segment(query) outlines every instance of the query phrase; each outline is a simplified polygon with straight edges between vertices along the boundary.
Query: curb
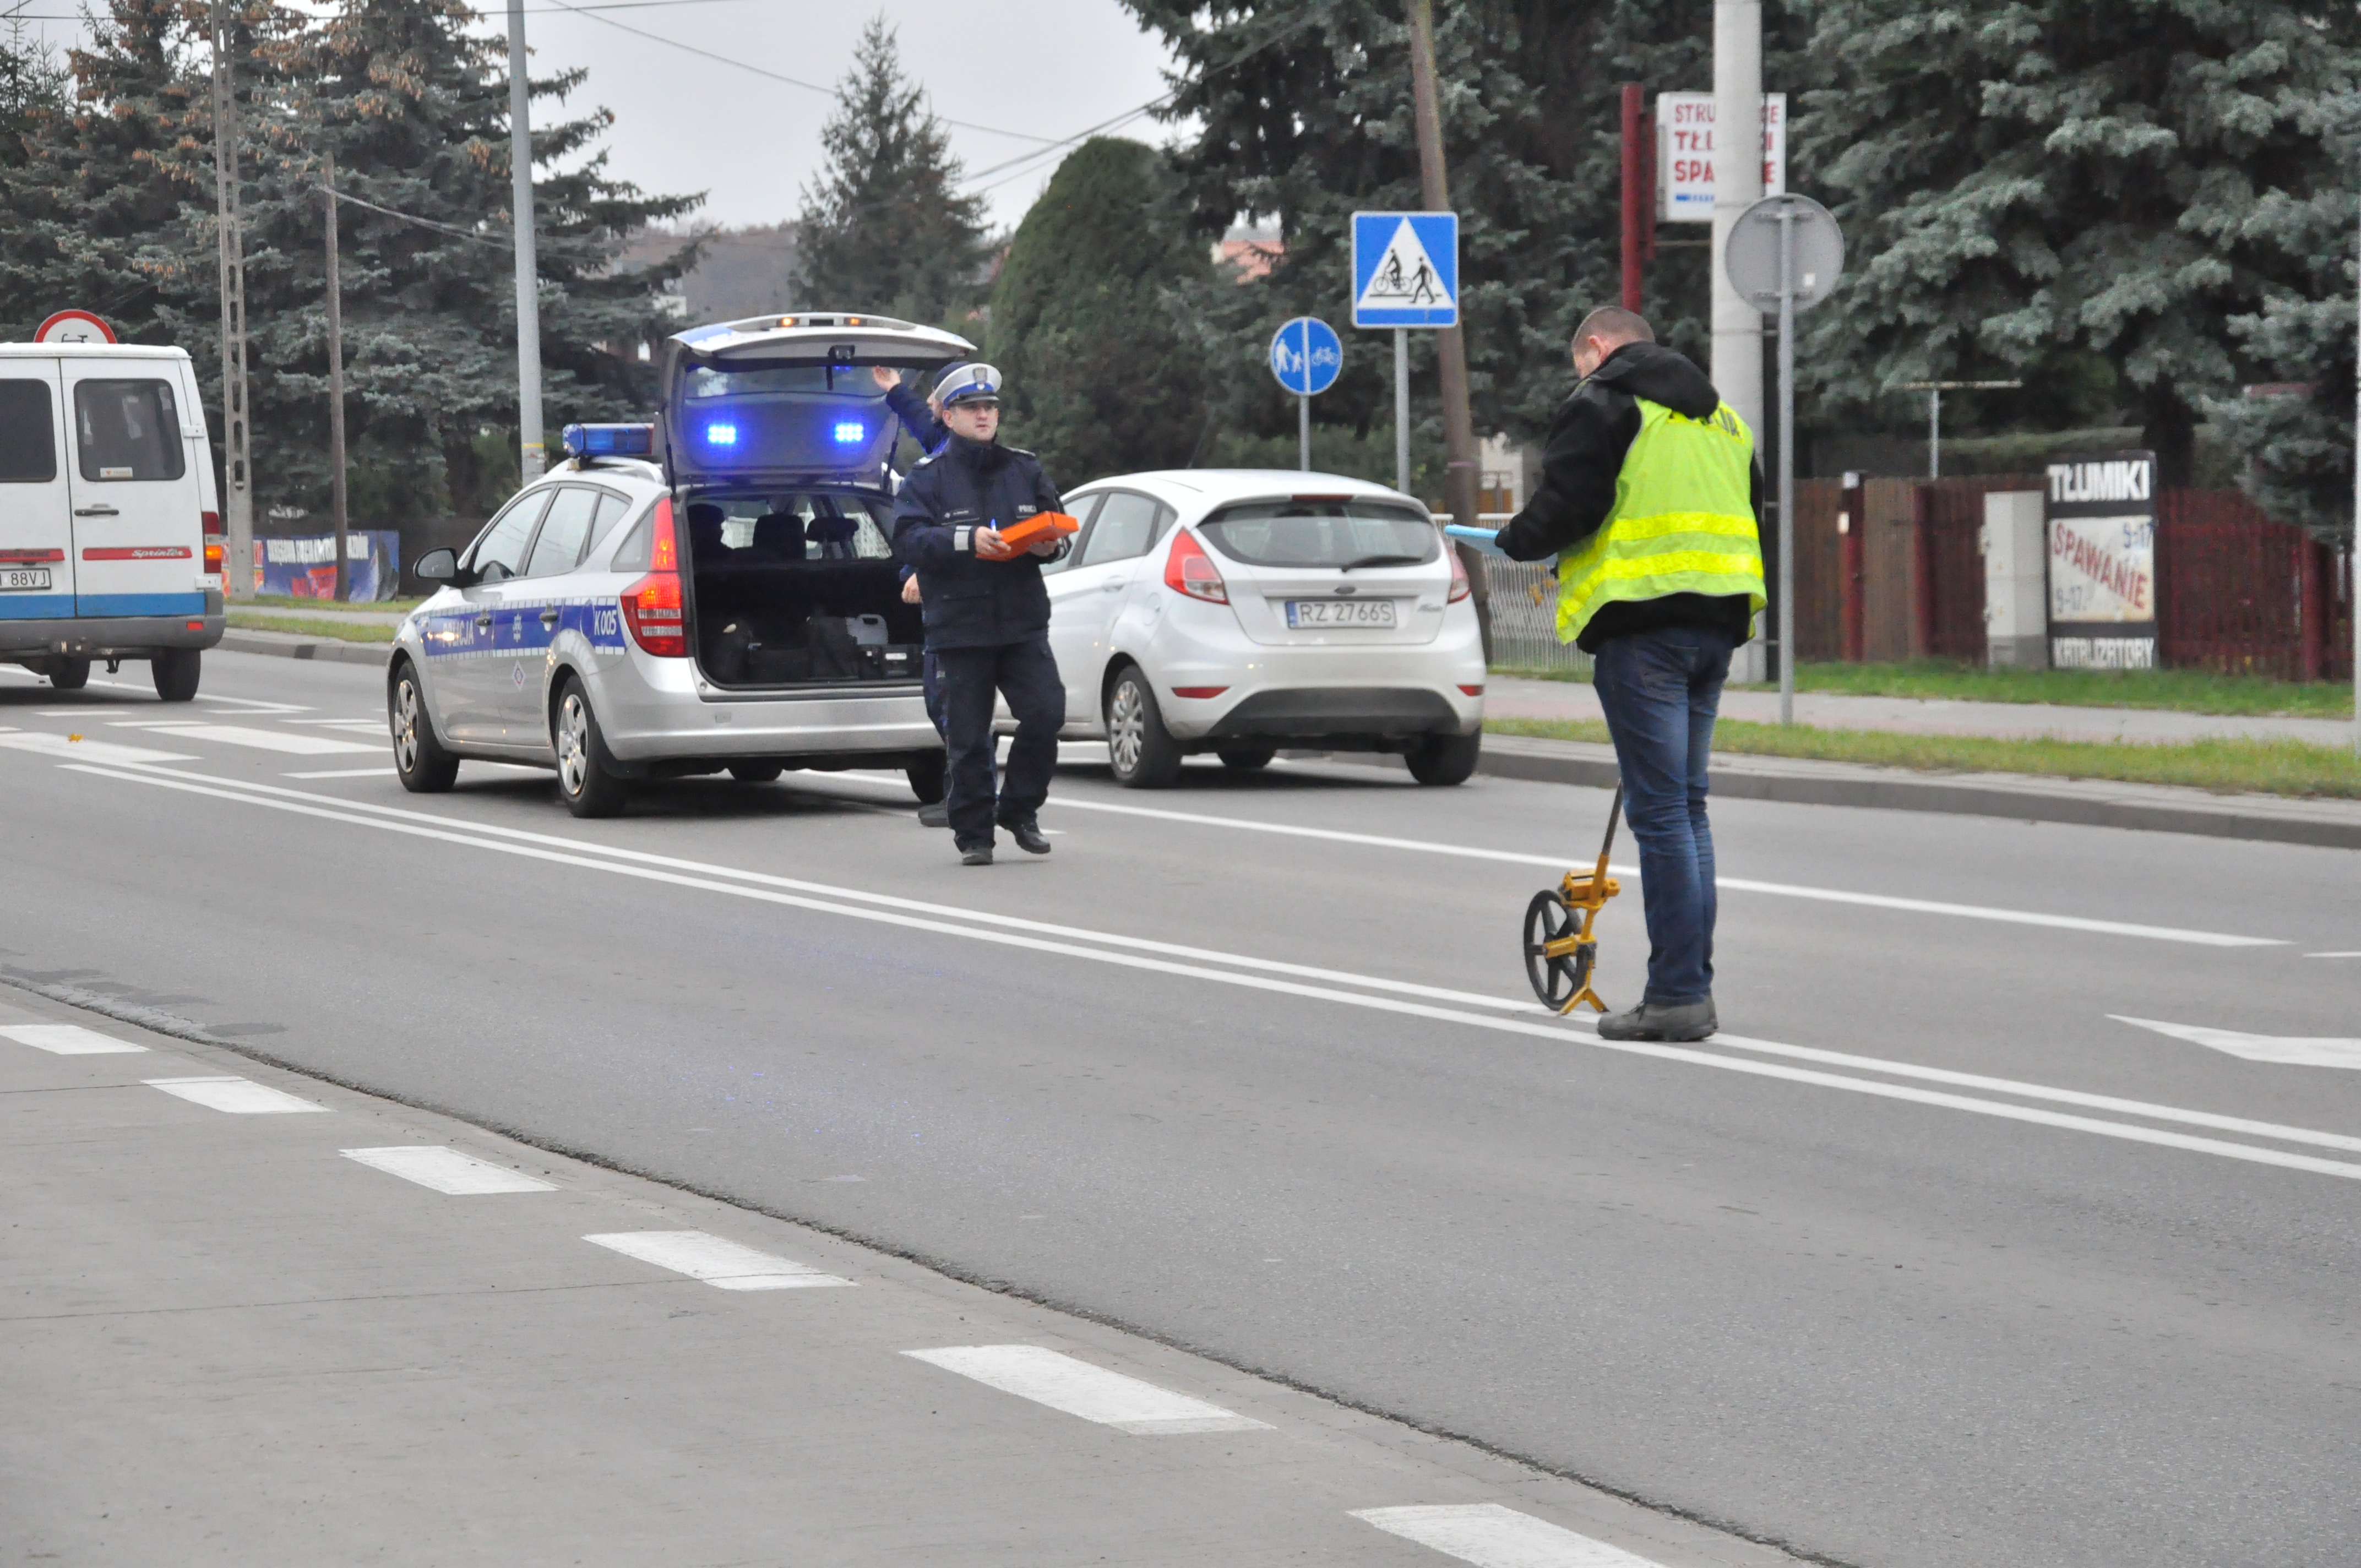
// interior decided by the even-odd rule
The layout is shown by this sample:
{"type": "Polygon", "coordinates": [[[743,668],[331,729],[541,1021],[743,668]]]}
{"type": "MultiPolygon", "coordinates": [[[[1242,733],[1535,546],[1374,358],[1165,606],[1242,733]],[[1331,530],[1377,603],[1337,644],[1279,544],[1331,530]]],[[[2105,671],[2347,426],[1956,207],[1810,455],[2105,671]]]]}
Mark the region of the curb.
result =
{"type": "MultiPolygon", "coordinates": [[[[1712,764],[1711,791],[1718,797],[1998,817],[2345,849],[2361,849],[2361,804],[2214,795],[2184,787],[2050,780],[2015,774],[1936,774],[1857,765],[1717,754],[1712,764]]],[[[1612,789],[1620,779],[1611,746],[1488,734],[1477,770],[1490,776],[1612,789]]]]}
{"type": "Polygon", "coordinates": [[[394,645],[390,643],[361,643],[242,629],[225,630],[217,646],[225,651],[282,656],[295,659],[364,664],[383,668],[389,661],[394,645]]]}

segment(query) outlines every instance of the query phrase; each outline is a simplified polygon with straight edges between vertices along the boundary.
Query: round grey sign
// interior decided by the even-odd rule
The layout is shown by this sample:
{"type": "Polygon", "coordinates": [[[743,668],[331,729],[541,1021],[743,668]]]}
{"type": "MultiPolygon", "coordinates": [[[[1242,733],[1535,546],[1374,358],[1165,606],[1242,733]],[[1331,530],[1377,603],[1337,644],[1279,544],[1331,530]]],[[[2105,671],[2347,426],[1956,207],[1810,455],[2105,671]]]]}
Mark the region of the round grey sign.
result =
{"type": "Polygon", "coordinates": [[[1801,311],[1824,300],[1843,271],[1844,249],[1841,233],[1834,215],[1817,202],[1799,194],[1784,193],[1764,197],[1746,209],[1734,224],[1725,247],[1724,269],[1731,285],[1757,309],[1772,313],[1779,308],[1782,230],[1792,232],[1794,305],[1801,311]]]}

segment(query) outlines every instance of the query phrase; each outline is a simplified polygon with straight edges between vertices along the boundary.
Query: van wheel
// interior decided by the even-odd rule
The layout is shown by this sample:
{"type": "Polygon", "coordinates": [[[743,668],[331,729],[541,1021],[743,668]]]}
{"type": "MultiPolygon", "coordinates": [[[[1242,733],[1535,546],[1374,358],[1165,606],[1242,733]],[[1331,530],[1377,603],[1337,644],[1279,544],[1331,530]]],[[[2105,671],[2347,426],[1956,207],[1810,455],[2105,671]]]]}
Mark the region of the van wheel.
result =
{"type": "Polygon", "coordinates": [[[776,781],[785,772],[783,764],[773,762],[730,763],[726,770],[738,782],[747,784],[766,784],[776,781]]]}
{"type": "Polygon", "coordinates": [[[413,793],[444,793],[453,788],[460,762],[444,749],[434,730],[415,667],[406,661],[399,664],[389,696],[389,717],[398,776],[405,790],[413,793]]]}
{"type": "Polygon", "coordinates": [[[68,691],[80,690],[86,686],[91,669],[91,660],[72,658],[57,658],[49,661],[46,672],[53,689],[68,691]]]}
{"type": "Polygon", "coordinates": [[[151,658],[151,677],[159,697],[165,702],[179,703],[192,701],[199,689],[201,672],[201,651],[193,649],[169,649],[160,651],[151,658]]]}
{"type": "Polygon", "coordinates": [[[1265,768],[1275,759],[1276,747],[1233,747],[1220,750],[1218,755],[1224,765],[1232,771],[1249,772],[1265,768]]]}
{"type": "Polygon", "coordinates": [[[630,784],[612,771],[613,759],[607,749],[584,688],[577,678],[568,675],[562,688],[553,727],[561,796],[570,812],[578,817],[603,817],[620,814],[629,798],[630,784]]]}
{"type": "Polygon", "coordinates": [[[1428,737],[1405,754],[1405,761],[1414,780],[1424,785],[1458,785],[1474,773],[1480,751],[1480,733],[1468,735],[1436,735],[1428,737]]]}
{"type": "Polygon", "coordinates": [[[947,756],[942,753],[930,753],[927,757],[906,766],[906,777],[916,799],[924,806],[941,803],[947,795],[947,756]]]}
{"type": "Polygon", "coordinates": [[[1178,782],[1184,752],[1162,723],[1159,708],[1145,674],[1136,666],[1126,666],[1115,681],[1106,701],[1105,718],[1111,763],[1116,782],[1129,788],[1166,788],[1178,782]]]}

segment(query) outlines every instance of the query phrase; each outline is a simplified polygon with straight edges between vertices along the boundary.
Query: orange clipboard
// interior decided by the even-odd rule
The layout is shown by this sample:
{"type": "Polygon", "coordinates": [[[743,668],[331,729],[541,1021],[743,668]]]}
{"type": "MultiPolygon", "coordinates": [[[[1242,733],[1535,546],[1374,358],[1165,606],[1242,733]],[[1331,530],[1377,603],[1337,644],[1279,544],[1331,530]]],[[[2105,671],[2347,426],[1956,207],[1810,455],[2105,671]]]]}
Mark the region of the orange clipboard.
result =
{"type": "Polygon", "coordinates": [[[1079,530],[1081,521],[1072,516],[1060,512],[1041,512],[1000,530],[1001,539],[1019,554],[1044,540],[1076,533],[1079,530]]]}

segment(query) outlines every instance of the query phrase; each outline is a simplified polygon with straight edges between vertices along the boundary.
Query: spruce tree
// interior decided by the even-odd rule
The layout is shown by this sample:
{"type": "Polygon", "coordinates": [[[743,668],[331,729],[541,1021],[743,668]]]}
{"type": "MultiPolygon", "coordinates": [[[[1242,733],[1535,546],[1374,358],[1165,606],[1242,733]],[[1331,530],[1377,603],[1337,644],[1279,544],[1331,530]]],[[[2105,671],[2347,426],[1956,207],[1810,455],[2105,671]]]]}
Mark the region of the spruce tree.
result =
{"type": "Polygon", "coordinates": [[[867,24],[822,133],[825,165],[816,182],[803,188],[796,285],[803,308],[870,310],[960,330],[981,296],[986,251],[983,202],[958,192],[963,168],[950,151],[948,133],[928,106],[924,90],[903,74],[895,33],[880,16],[867,24]]]}
{"type": "Polygon", "coordinates": [[[2079,356],[2103,357],[2170,483],[2189,483],[2201,411],[2235,389],[2248,365],[2245,340],[2230,323],[2313,287],[2318,268],[2281,244],[2273,224],[2290,209],[2352,186],[2312,125],[2323,101],[2351,89],[2361,60],[2361,18],[2352,10],[2264,0],[1969,0],[1932,8],[1913,0],[1823,0],[1812,9],[1808,60],[1819,85],[1805,95],[1795,128],[1798,186],[1824,196],[1845,225],[1851,263],[1835,296],[1806,318],[1805,354],[1827,407],[1861,406],[1901,380],[1984,378],[2005,367],[2036,383],[2074,374],[2079,356]]]}
{"type": "Polygon", "coordinates": [[[988,356],[1005,376],[1011,433],[1019,443],[1038,451],[1053,475],[1068,487],[1107,473],[1187,466],[1204,433],[1202,379],[1198,356],[1174,323],[1174,289],[1210,272],[1205,251],[1186,231],[1169,174],[1156,151],[1137,142],[1104,137],[1089,140],[1065,159],[1014,236],[992,296],[988,356]]]}

